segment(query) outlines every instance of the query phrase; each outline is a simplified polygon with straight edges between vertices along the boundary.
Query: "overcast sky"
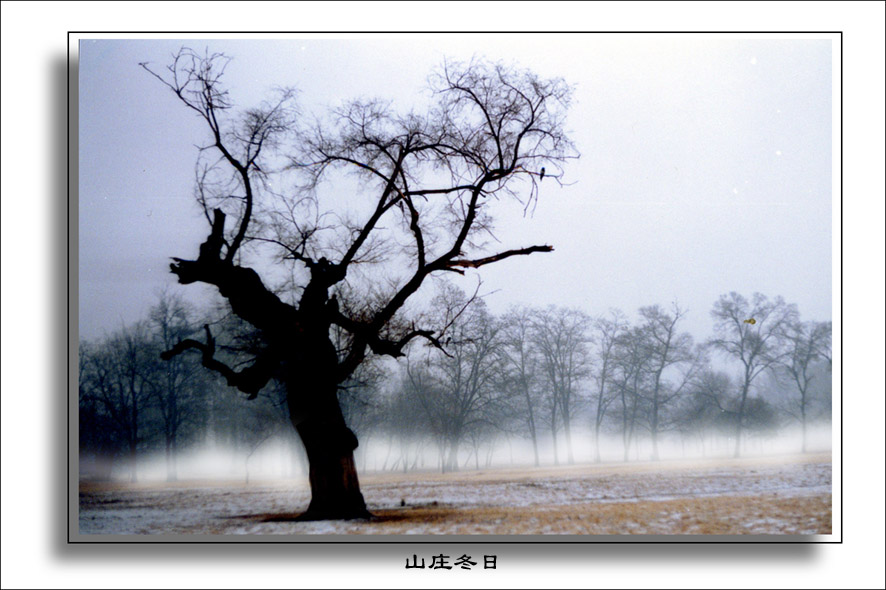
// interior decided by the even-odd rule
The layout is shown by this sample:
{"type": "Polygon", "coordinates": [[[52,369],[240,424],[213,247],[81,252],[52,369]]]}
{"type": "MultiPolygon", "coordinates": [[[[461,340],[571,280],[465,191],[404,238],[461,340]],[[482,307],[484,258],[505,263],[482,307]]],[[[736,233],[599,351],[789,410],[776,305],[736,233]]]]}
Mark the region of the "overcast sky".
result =
{"type": "MultiPolygon", "coordinates": [[[[262,100],[274,86],[296,85],[302,111],[319,113],[347,98],[379,96],[407,109],[425,86],[428,73],[445,59],[467,60],[475,55],[530,68],[543,77],[561,76],[577,88],[568,124],[582,157],[566,167],[567,188],[544,182],[534,216],[523,218],[521,205],[501,203],[498,237],[506,248],[548,243],[555,252],[515,258],[482,268],[480,273],[491,310],[501,312],[513,303],[575,306],[595,315],[617,306],[634,318],[638,306],[675,301],[690,310],[684,326],[700,339],[711,334],[710,309],[719,295],[735,290],[748,296],[757,291],[796,303],[804,319],[831,320],[832,290],[832,49],[830,39],[747,39],[703,36],[501,35],[407,35],[344,40],[82,40],[80,47],[79,325],[81,337],[94,338],[144,316],[159,291],[176,283],[168,270],[169,257],[194,258],[208,226],[193,199],[195,146],[206,138],[201,121],[137,64],[148,61],[161,70],[181,46],[225,52],[234,58],[224,78],[237,105],[250,106],[262,100]]],[[[208,288],[191,286],[176,290],[199,302],[208,288]]],[[[460,282],[467,291],[477,284],[471,274],[460,282]]]]}

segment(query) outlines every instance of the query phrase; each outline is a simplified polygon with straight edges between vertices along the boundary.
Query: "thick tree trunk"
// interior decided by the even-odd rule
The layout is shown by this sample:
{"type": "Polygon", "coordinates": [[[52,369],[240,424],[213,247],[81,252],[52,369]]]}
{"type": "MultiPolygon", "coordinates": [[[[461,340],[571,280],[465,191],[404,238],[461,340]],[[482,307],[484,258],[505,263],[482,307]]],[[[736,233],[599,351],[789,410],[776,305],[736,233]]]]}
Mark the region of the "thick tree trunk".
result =
{"type": "Polygon", "coordinates": [[[337,396],[338,388],[334,378],[335,350],[329,341],[318,339],[318,345],[306,351],[297,351],[292,363],[284,363],[284,375],[290,419],[304,446],[307,457],[312,498],[307,510],[299,519],[309,520],[358,519],[371,517],[359,487],[354,452],[358,445],[357,437],[346,425],[337,396]]]}
{"type": "Polygon", "coordinates": [[[309,462],[309,479],[311,487],[312,499],[306,512],[299,517],[300,520],[356,519],[371,517],[359,487],[353,451],[357,446],[357,440],[352,431],[342,424],[334,425],[327,423],[305,421],[295,427],[304,444],[309,462]]]}

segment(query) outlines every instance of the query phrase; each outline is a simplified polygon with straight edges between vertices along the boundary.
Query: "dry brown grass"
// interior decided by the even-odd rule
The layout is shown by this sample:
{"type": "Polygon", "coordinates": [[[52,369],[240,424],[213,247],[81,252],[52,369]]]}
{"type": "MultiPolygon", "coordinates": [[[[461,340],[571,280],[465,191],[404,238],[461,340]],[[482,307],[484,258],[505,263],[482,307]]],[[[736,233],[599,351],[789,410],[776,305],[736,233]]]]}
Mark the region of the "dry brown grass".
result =
{"type": "MultiPolygon", "coordinates": [[[[633,534],[681,535],[798,534],[831,534],[831,495],[816,497],[784,498],[771,496],[699,498],[657,501],[559,506],[555,505],[508,508],[453,508],[428,506],[376,511],[374,521],[352,523],[347,534],[401,535],[430,530],[443,534],[518,534],[616,535],[633,534]]],[[[259,522],[293,522],[297,513],[251,515],[242,518],[259,522]]]]}

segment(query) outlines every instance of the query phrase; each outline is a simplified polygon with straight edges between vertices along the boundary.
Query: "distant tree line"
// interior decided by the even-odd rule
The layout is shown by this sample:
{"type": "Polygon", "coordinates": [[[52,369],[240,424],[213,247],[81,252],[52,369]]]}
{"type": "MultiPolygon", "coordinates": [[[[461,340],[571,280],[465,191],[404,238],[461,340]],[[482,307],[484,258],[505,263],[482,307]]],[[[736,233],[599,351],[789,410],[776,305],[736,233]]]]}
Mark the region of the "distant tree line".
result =
{"type": "MultiPolygon", "coordinates": [[[[200,334],[209,320],[200,321],[195,310],[178,297],[164,294],[150,311],[147,318],[94,341],[81,341],[79,351],[79,446],[81,470],[98,479],[109,478],[115,465],[124,464],[131,481],[136,481],[139,457],[160,452],[165,455],[167,480],[177,480],[177,458],[181,450],[209,444],[239,448],[249,456],[264,442],[281,430],[287,416],[279,392],[269,387],[253,400],[247,400],[235,393],[202,367],[200,355],[180,355],[165,362],[159,355],[177,343],[200,334]]],[[[229,316],[211,323],[234,344],[229,349],[249,347],[249,334],[237,332],[243,327],[229,316]]]]}
{"type": "MultiPolygon", "coordinates": [[[[348,424],[366,447],[373,440],[388,448],[380,469],[407,470],[430,466],[446,471],[489,465],[499,440],[526,440],[532,447],[532,463],[541,465],[540,445],[547,440],[555,464],[575,462],[574,429],[590,430],[595,461],[601,461],[601,437],[620,440],[623,461],[639,457],[642,440],[652,451],[642,458],[658,459],[664,438],[710,451],[716,440],[732,445],[729,453],[739,456],[748,437],[770,438],[789,425],[799,425],[802,435],[800,450],[807,451],[809,425],[818,420],[830,421],[831,322],[803,322],[795,305],[756,293],[749,299],[735,292],[721,296],[712,307],[713,335],[700,343],[681,327],[687,311],[678,304],[642,306],[633,322],[619,309],[594,317],[577,308],[517,306],[496,317],[481,300],[445,283],[432,303],[442,347],[412,345],[406,358],[395,364],[368,363],[340,388],[339,398],[348,424]],[[733,370],[712,368],[717,359],[733,370]],[[435,465],[424,464],[429,453],[437,457],[435,465]]],[[[255,337],[236,317],[218,311],[214,320],[202,319],[179,298],[164,294],[146,319],[99,340],[80,343],[80,464],[103,466],[106,477],[112,463],[125,464],[134,481],[140,454],[164,452],[169,480],[177,478],[176,458],[179,450],[212,443],[241,449],[247,458],[272,437],[288,437],[293,457],[302,457],[297,439],[290,433],[285,393],[268,387],[249,400],[201,368],[200,354],[180,355],[165,363],[159,355],[187,338],[204,336],[206,323],[227,345],[215,352],[218,359],[248,351],[255,337]]]]}
{"type": "Polygon", "coordinates": [[[687,311],[678,305],[641,307],[634,324],[618,309],[594,318],[581,310],[558,307],[515,307],[497,318],[489,313],[481,300],[469,301],[462,292],[451,290],[435,306],[453,317],[448,333],[452,334],[445,351],[429,348],[412,350],[395,394],[384,402],[391,405],[381,414],[408,416],[409,428],[392,423],[386,426],[401,439],[400,449],[409,449],[416,432],[431,434],[440,455],[438,463],[443,471],[458,468],[459,449],[479,468],[481,446],[505,435],[521,437],[531,441],[535,466],[540,464],[539,442],[547,436],[555,463],[574,463],[573,427],[578,423],[591,429],[595,459],[600,462],[601,434],[620,437],[624,461],[639,454],[640,440],[649,441],[653,461],[659,458],[659,445],[664,436],[704,447],[719,439],[733,445],[731,453],[739,457],[746,436],[774,437],[779,430],[796,422],[802,429],[801,451],[807,451],[807,429],[812,420],[830,420],[831,322],[802,322],[795,305],[756,294],[749,300],[735,292],[724,295],[713,305],[714,335],[701,343],[680,328],[687,311]],[[740,370],[736,373],[712,368],[717,356],[740,370]]]}

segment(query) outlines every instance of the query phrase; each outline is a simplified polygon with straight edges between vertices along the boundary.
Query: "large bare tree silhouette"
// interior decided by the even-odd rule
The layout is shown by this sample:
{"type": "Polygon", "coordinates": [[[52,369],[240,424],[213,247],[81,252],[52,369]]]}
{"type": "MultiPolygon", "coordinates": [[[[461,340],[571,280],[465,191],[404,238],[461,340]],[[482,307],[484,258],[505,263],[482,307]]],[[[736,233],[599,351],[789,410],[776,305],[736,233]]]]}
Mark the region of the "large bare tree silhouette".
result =
{"type": "Polygon", "coordinates": [[[203,366],[223,376],[228,384],[253,397],[272,380],[285,386],[291,422],[302,439],[309,459],[312,500],[302,519],[368,518],[352,455],[358,441],[344,420],[337,396],[338,388],[370,354],[400,357],[409,343],[420,339],[445,350],[443,333],[426,328],[403,307],[430,275],[460,273],[517,256],[552,251],[550,244],[490,250],[483,241],[491,231],[491,204],[507,195],[529,208],[537,197],[541,175],[561,183],[563,163],[577,155],[563,127],[572,89],[561,79],[545,80],[525,70],[482,62],[446,64],[429,78],[433,98],[426,114],[396,114],[387,102],[354,99],[317,124],[303,125],[295,107],[295,91],[283,88],[273,100],[251,109],[236,110],[222,80],[228,56],[182,49],[163,72],[141,64],[207,124],[209,143],[201,148],[196,193],[211,228],[195,259],[174,258],[170,269],[182,284],[202,283],[215,286],[235,314],[255,328],[259,344],[248,358],[231,362],[221,355],[209,325],[201,339],[185,339],[162,355],[168,359],[189,350],[201,353],[203,366]],[[262,279],[274,268],[287,267],[292,280],[285,288],[262,279]],[[326,181],[339,183],[338,210],[324,208],[326,181]],[[362,270],[376,266],[395,269],[387,274],[362,270]],[[356,174],[356,185],[342,174],[356,174]]]}

